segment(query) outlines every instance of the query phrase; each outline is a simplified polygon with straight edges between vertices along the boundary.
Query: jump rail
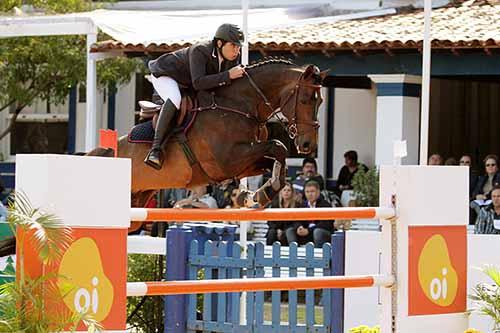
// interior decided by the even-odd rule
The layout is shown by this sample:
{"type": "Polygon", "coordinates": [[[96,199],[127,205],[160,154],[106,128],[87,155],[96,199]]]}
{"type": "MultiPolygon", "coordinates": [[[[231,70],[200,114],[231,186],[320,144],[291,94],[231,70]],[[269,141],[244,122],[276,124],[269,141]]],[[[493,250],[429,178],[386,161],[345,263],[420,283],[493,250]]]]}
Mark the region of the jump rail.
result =
{"type": "Polygon", "coordinates": [[[295,278],[257,278],[238,280],[236,284],[234,279],[205,280],[201,281],[196,280],[180,281],[154,282],[127,282],[127,296],[140,296],[197,294],[208,293],[258,291],[289,290],[324,289],[345,288],[374,287],[382,286],[385,287],[391,287],[395,281],[394,277],[389,275],[376,275],[356,276],[338,276],[295,278]]]}
{"type": "Polygon", "coordinates": [[[350,219],[389,219],[395,217],[395,210],[391,208],[379,207],[370,207],[366,208],[352,207],[346,208],[295,208],[263,209],[179,209],[131,208],[131,221],[147,221],[151,222],[158,221],[284,221],[317,220],[350,219]]]}

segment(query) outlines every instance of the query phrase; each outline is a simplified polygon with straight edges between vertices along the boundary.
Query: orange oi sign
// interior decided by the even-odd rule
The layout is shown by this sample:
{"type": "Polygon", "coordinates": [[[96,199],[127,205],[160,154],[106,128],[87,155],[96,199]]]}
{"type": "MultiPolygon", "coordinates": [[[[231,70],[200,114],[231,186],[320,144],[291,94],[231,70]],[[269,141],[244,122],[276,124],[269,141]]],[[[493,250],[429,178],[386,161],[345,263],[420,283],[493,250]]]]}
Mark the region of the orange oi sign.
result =
{"type": "MultiPolygon", "coordinates": [[[[62,256],[60,261],[49,266],[37,260],[36,249],[30,246],[29,240],[25,243],[26,253],[25,259],[27,272],[31,277],[46,276],[54,276],[52,280],[57,287],[55,291],[58,295],[47,295],[52,303],[48,308],[60,314],[86,316],[99,322],[106,330],[125,331],[126,313],[126,286],[127,258],[126,245],[127,229],[90,229],[73,227],[72,232],[73,240],[62,256]]],[[[78,330],[86,330],[82,323],[78,330]]]]}
{"type": "Polygon", "coordinates": [[[467,272],[467,235],[466,226],[441,226],[431,227],[409,226],[409,283],[408,316],[466,312],[467,272]]]}

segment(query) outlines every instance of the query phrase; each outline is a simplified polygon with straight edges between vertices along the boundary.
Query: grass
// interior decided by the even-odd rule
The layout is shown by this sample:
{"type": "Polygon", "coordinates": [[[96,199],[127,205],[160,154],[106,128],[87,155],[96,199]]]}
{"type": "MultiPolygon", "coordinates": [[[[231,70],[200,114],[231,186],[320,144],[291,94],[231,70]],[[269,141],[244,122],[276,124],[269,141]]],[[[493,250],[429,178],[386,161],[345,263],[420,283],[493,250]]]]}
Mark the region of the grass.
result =
{"type": "MultiPolygon", "coordinates": [[[[306,316],[306,308],[304,304],[298,304],[297,307],[297,322],[300,324],[305,324],[306,316]]],[[[315,324],[319,325],[323,324],[324,320],[323,311],[323,307],[319,306],[315,306],[314,314],[315,318],[315,324]]],[[[264,303],[264,321],[272,322],[272,303],[264,303]]],[[[282,322],[288,322],[289,319],[288,304],[281,303],[280,320],[282,322]]]]}

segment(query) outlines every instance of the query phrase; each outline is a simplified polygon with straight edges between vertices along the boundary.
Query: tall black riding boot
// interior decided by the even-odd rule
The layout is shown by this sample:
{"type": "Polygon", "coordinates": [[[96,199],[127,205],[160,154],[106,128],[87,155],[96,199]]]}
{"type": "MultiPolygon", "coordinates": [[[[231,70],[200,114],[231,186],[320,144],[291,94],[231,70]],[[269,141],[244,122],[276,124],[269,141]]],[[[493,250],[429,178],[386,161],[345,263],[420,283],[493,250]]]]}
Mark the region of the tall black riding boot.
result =
{"type": "Polygon", "coordinates": [[[177,107],[168,99],[163,105],[159,116],[157,122],[156,126],[154,139],[152,144],[152,148],[146,157],[144,161],[146,164],[158,170],[162,169],[163,161],[162,150],[164,142],[168,137],[172,130],[174,117],[177,111],[177,107]]]}

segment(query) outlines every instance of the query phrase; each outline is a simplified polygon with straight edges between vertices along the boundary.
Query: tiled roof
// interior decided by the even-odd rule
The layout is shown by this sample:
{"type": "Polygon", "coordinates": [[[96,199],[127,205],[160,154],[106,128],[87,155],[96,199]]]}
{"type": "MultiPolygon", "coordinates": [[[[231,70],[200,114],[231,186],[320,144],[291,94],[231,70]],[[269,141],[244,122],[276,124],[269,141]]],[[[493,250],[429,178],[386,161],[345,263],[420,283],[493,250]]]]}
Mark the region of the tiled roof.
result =
{"type": "MultiPolygon", "coordinates": [[[[365,19],[292,26],[263,31],[252,34],[250,41],[250,48],[255,50],[270,51],[306,51],[311,50],[336,51],[356,49],[360,50],[417,49],[421,47],[423,35],[423,10],[418,10],[386,16],[365,19]]],[[[455,7],[447,7],[433,10],[432,25],[432,47],[439,49],[475,49],[500,48],[500,4],[473,4],[469,1],[455,7]]],[[[101,42],[93,47],[93,51],[102,51],[119,50],[127,52],[165,52],[175,50],[190,44],[175,44],[125,45],[117,41],[101,42]]]]}

